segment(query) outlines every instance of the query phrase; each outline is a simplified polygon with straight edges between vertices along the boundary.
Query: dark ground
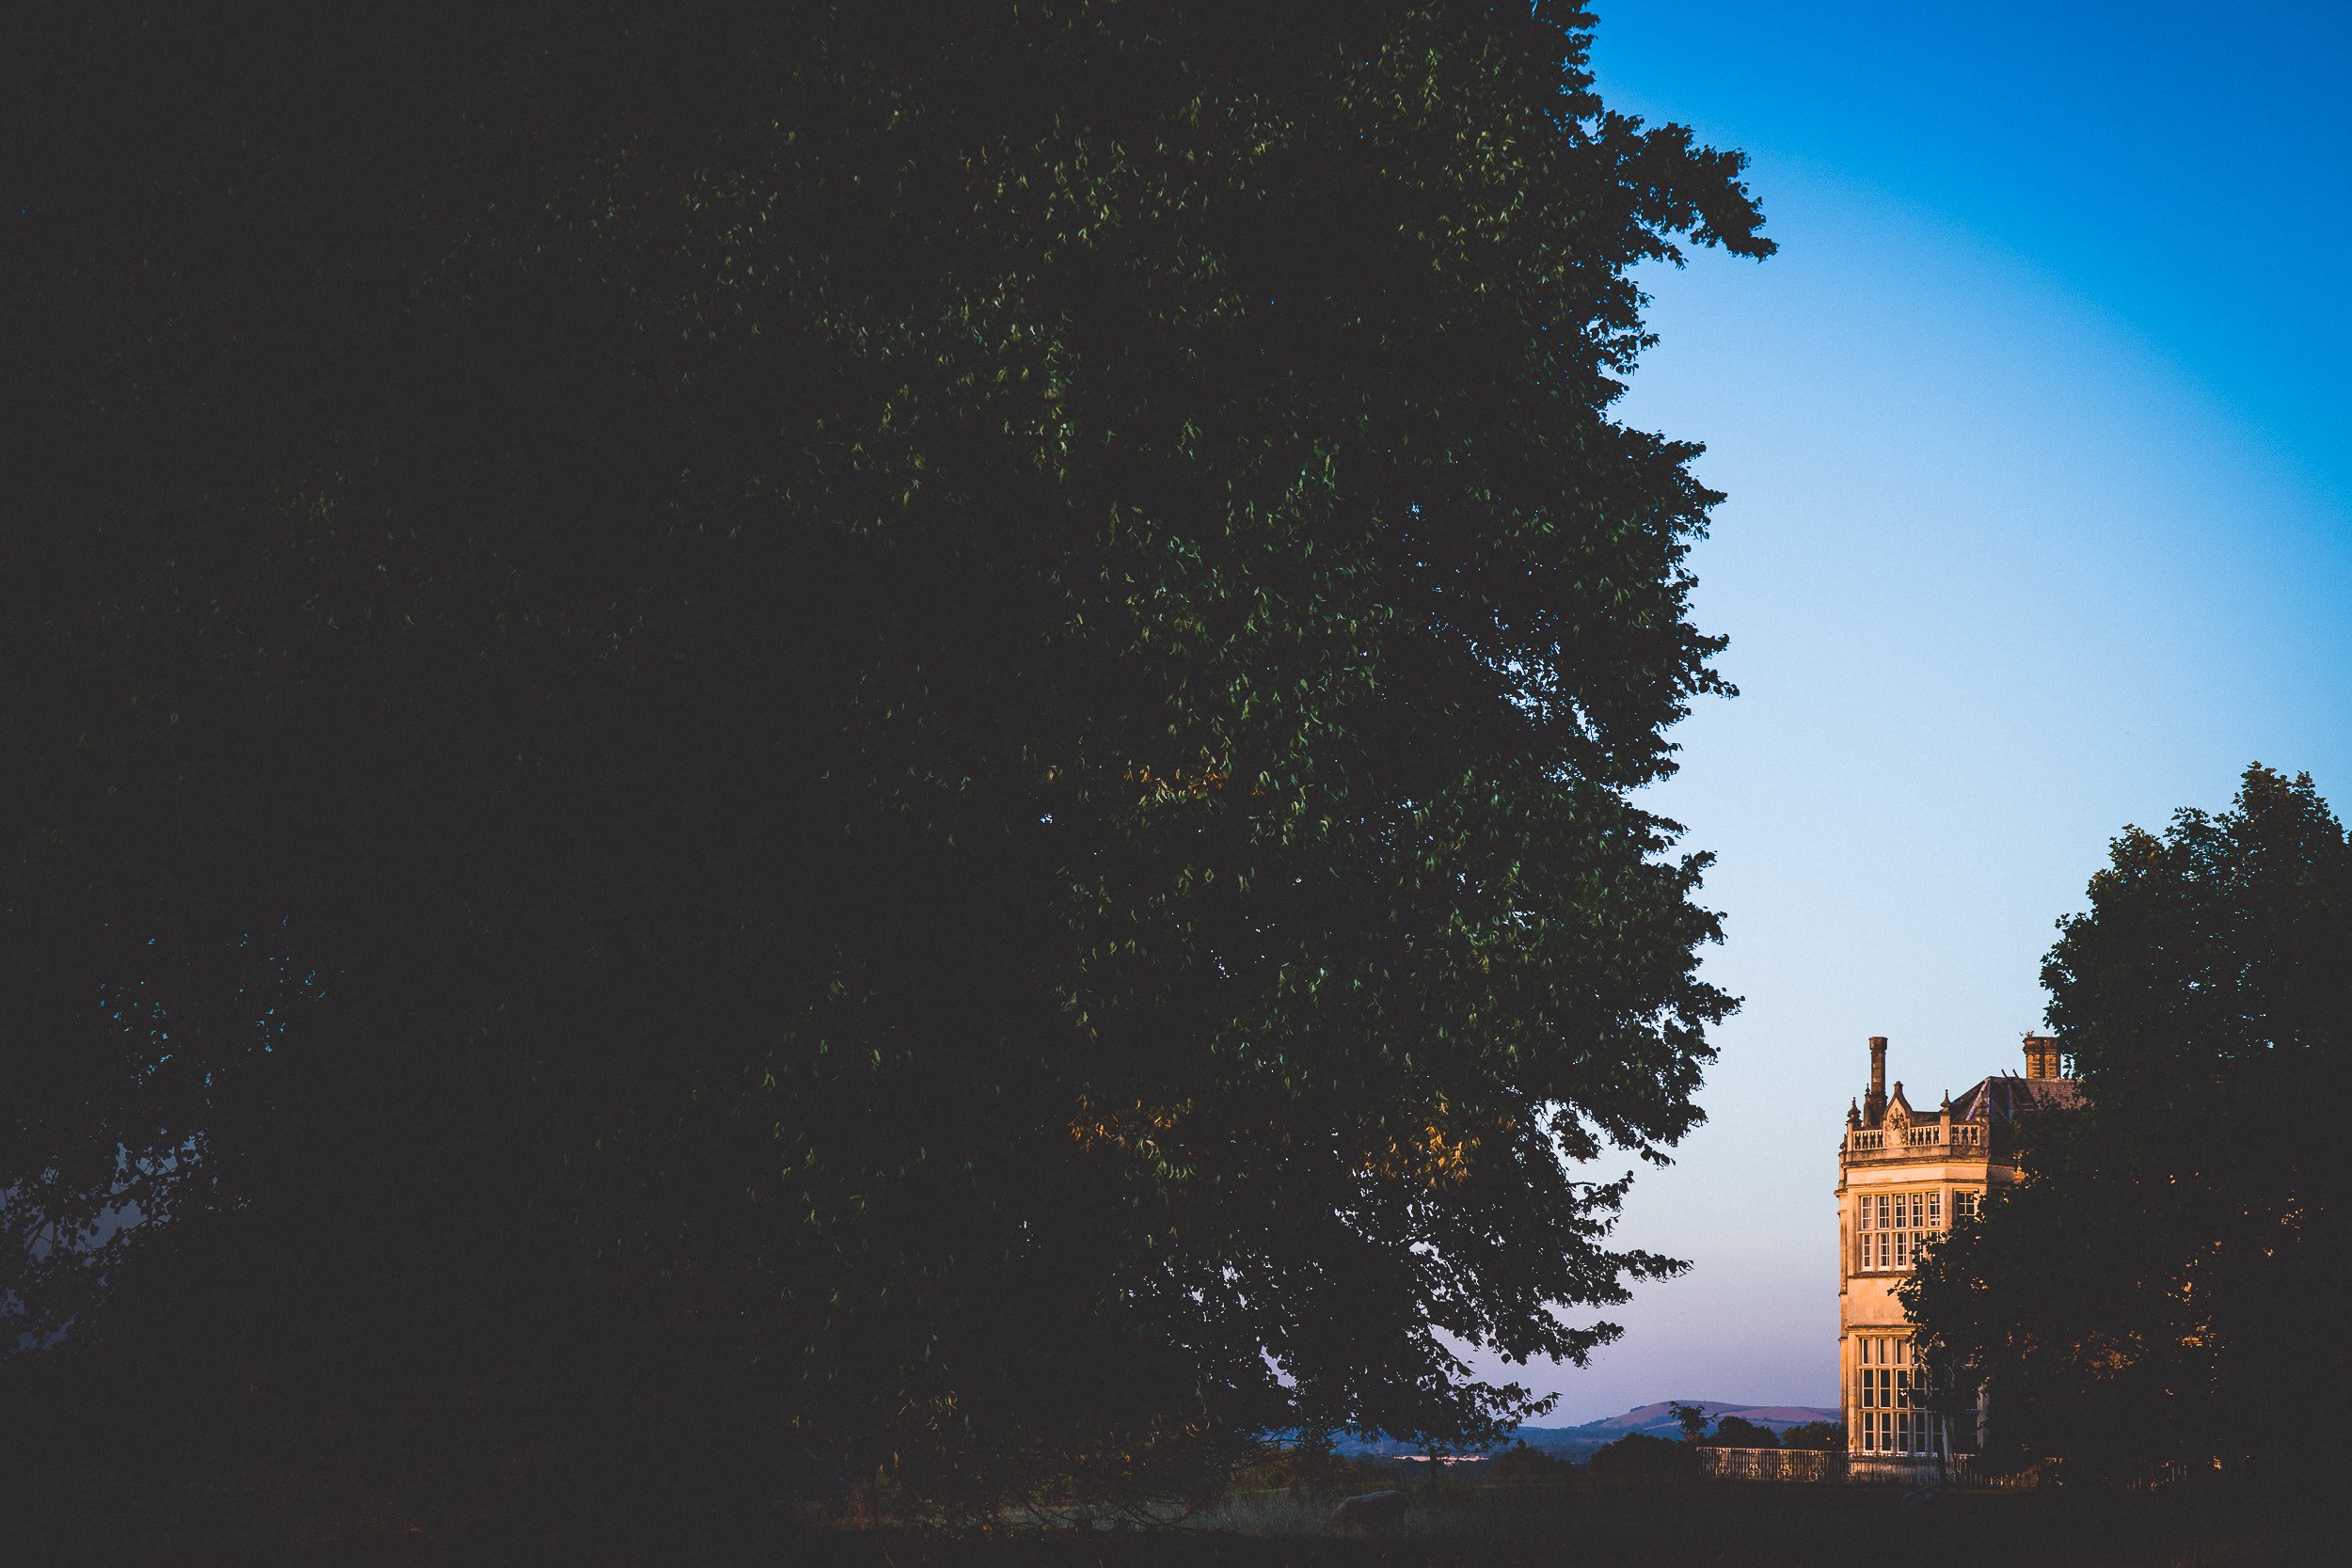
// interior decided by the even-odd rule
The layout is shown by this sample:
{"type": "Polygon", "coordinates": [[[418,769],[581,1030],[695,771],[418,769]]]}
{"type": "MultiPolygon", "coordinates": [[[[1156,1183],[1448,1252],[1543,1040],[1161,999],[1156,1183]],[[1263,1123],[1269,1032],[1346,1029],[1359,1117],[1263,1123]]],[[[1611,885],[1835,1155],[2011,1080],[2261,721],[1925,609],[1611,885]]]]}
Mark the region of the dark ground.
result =
{"type": "Polygon", "coordinates": [[[186,1473],[170,1479],[22,1466],[0,1481],[0,1563],[103,1568],[361,1568],[365,1565],[683,1565],[786,1564],[814,1568],[1614,1568],[1895,1563],[1903,1568],[2083,1564],[2107,1568],[2206,1568],[2346,1561],[2335,1534],[2255,1504],[2179,1496],[1971,1493],[1945,1496],[1924,1513],[1906,1509],[1899,1490],[1672,1481],[1612,1483],[1587,1476],[1528,1486],[1449,1484],[1405,1532],[1354,1541],[1198,1529],[952,1537],[902,1529],[816,1528],[775,1509],[669,1516],[653,1505],[621,1511],[606,1497],[569,1508],[528,1510],[446,1498],[422,1513],[349,1474],[186,1473]]]}

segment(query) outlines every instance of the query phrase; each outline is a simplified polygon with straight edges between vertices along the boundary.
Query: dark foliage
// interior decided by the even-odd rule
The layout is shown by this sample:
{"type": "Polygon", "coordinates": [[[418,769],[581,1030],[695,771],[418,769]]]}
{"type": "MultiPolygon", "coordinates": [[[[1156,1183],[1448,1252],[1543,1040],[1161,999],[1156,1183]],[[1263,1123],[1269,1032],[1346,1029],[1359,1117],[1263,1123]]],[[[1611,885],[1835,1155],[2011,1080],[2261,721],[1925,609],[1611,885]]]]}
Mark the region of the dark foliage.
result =
{"type": "Polygon", "coordinates": [[[1588,1466],[1598,1474],[1629,1476],[1639,1475],[1696,1474],[1697,1455],[1693,1445],[1640,1433],[1630,1433],[1595,1450],[1588,1466]]]}
{"type": "Polygon", "coordinates": [[[1750,1449],[1772,1449],[1781,1447],[1781,1439],[1772,1428],[1756,1424],[1735,1416],[1727,1416],[1719,1419],[1708,1441],[1717,1446],[1750,1449]]]}
{"type": "Polygon", "coordinates": [[[1681,563],[1712,502],[1677,446],[1606,415],[1642,336],[1629,268],[1685,235],[1764,255],[1738,159],[1605,111],[1582,65],[1589,18],[1565,5],[981,5],[961,10],[717,2],[691,6],[22,5],[6,55],[8,531],[0,574],[8,853],[0,864],[7,1329],[63,1345],[101,1426],[310,1452],[370,1446],[708,1473],[712,1447],[769,1435],[970,1493],[1215,1474],[1238,1433],[1304,1418],[1473,1441],[1537,1405],[1465,1378],[1445,1339],[1576,1360],[1616,1331],[1551,1307],[1607,1306],[1673,1261],[1603,1244],[1624,1184],[1575,1180],[1572,1163],[1677,1141],[1728,999],[1696,979],[1702,858],[1627,796],[1673,766],[1662,731],[1716,681],[1681,563]]]}
{"type": "Polygon", "coordinates": [[[1529,1447],[1523,1440],[1516,1440],[1511,1448],[1493,1455],[1488,1463],[1489,1472],[1500,1477],[1526,1479],[1559,1475],[1571,1467],[1566,1461],[1542,1449],[1529,1447]]]}
{"type": "Polygon", "coordinates": [[[1779,1434],[1778,1445],[1787,1449],[1833,1452],[1843,1452],[1846,1447],[1846,1436],[1843,1422],[1819,1421],[1794,1425],[1779,1434]]]}
{"type": "Polygon", "coordinates": [[[2043,971],[2052,1022],[2073,1053],[2089,1108],[2039,1118],[2026,1130],[2025,1181],[1932,1250],[1903,1296],[1931,1338],[1936,1384],[1967,1402],[1989,1383],[1994,1459],[2063,1455],[2069,1479],[2220,1473],[2265,1483],[2296,1483],[2332,1461],[2296,1412],[2336,1408],[2348,1395],[2346,1348],[2332,1326],[2352,1266],[2346,1165],[2330,1151],[2352,1052],[2352,848],[2307,775],[2293,779],[2249,768],[2233,809],[2218,816],[2183,810],[2163,836],[2128,829],[2090,887],[2090,911],[2067,919],[2043,971]]]}

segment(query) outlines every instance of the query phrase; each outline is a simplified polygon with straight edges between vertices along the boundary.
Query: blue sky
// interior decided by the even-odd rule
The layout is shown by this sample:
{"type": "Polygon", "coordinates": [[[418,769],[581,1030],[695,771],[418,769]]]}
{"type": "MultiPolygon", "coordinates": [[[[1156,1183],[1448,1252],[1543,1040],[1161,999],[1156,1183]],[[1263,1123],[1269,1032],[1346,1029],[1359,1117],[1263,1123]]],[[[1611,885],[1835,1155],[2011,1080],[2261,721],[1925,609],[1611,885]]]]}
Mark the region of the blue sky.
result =
{"type": "Polygon", "coordinates": [[[1743,695],[1707,705],[1677,732],[1686,766],[1651,801],[1722,858],[1708,895],[1731,917],[1709,975],[1746,999],[1702,1099],[1710,1117],[1670,1170],[1641,1175],[1619,1240],[1692,1259],[1697,1267],[1613,1314],[1630,1332],[1584,1371],[1536,1366],[1511,1374],[1565,1395],[1555,1422],[1590,1418],[1665,1397],[1835,1403],[1835,1147],[1873,1033],[1892,1037],[1890,1070],[1919,1102],[2022,1064],[2018,1037],[2040,1022],[2039,959],[2118,829],[2226,802],[2248,762],[2310,771],[2342,815],[2352,808],[2352,7],[1726,5],[1602,3],[1594,62],[1611,104],[1745,150],[1782,254],[1759,266],[1711,254],[1647,277],[1659,335],[1621,409],[1628,421],[1708,444],[1699,472],[1728,497],[1695,561],[1699,622],[1733,638],[1723,666],[1743,695]]]}

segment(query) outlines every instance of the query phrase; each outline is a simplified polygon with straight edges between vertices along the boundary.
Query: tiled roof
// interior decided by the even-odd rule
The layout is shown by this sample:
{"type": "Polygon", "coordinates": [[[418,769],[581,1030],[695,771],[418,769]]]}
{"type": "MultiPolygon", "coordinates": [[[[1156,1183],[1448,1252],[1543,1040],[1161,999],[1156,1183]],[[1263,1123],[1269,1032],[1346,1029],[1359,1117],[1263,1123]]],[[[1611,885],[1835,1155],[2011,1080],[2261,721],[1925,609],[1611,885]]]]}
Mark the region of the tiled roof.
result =
{"type": "Polygon", "coordinates": [[[1955,1120],[2014,1120],[2019,1115],[2036,1110],[2072,1108],[2084,1102],[2077,1082],[2070,1078],[2031,1079],[2004,1074],[1988,1077],[1963,1095],[1952,1109],[1955,1120]]]}

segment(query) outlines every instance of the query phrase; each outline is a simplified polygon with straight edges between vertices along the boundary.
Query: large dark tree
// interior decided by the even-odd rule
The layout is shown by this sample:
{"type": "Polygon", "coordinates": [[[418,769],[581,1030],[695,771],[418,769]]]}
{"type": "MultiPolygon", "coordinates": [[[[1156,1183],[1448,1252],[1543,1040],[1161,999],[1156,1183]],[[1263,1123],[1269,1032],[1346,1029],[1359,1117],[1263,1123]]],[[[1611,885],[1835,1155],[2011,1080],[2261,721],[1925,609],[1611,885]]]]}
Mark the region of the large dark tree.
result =
{"type": "Polygon", "coordinates": [[[1454,1341],[1575,1359],[1615,1331],[1569,1315],[1674,1264],[1604,1245],[1622,1184],[1572,1174],[1612,1146],[1652,1155],[1685,1133],[1723,996],[1694,976],[1717,918],[1692,901],[1704,863],[1628,796],[1673,767],[1663,731],[1718,680],[1686,611],[1685,553],[1712,503],[1678,446],[1608,417],[1642,336],[1630,270],[1683,235],[1763,256],[1739,159],[1605,110],[1582,64],[1590,19],[1567,5],[1010,5],[93,6],[19,7],[7,56],[6,544],[0,554],[8,849],[0,869],[8,1323],[186,1416],[276,1434],[369,1433],[792,1426],[829,1448],[954,1466],[1026,1452],[1111,1454],[1297,1418],[1461,1435],[1523,1402],[1465,1382],[1454,1341]]]}
{"type": "Polygon", "coordinates": [[[1931,1338],[1940,1384],[1966,1399],[1987,1385],[1995,1453],[2064,1456],[2070,1474],[2130,1478],[2171,1465],[2275,1481],[2328,1462],[2316,1418],[2352,1396],[2352,1367],[2335,1322],[2352,1275],[2352,1174],[2334,1150],[2352,1059],[2352,846],[2306,774],[2291,781],[2259,766],[2249,769],[2233,810],[2215,816],[2185,809],[2162,836],[2128,829],[2090,887],[2090,910],[2066,919],[2043,970],[2051,1021],[2073,1053],[2088,1107],[2040,1117],[2025,1129],[2024,1181],[1931,1252],[1904,1293],[1911,1313],[1931,1338]]]}

